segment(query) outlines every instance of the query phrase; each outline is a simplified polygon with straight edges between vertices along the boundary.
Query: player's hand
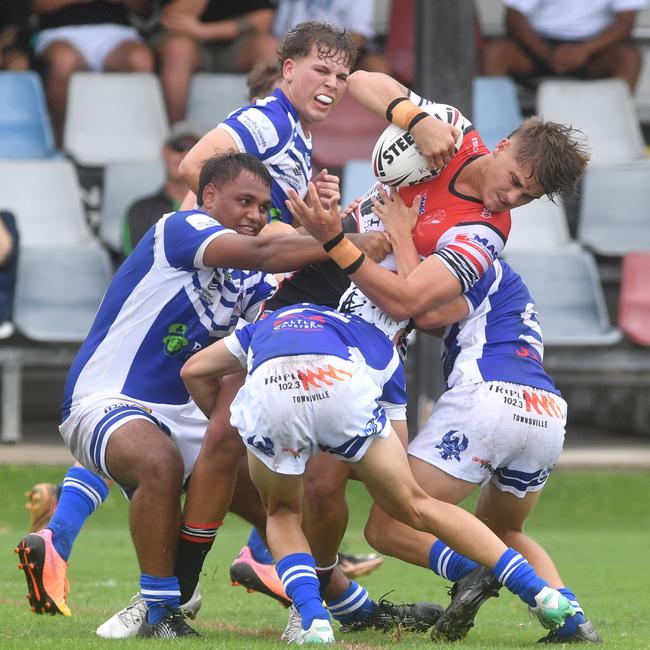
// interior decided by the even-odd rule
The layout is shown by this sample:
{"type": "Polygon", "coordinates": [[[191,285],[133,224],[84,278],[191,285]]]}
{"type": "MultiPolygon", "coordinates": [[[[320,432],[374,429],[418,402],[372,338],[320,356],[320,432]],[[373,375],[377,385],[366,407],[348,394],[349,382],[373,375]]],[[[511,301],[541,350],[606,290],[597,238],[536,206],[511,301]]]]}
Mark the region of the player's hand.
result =
{"type": "Polygon", "coordinates": [[[369,257],[377,263],[382,261],[388,254],[392,252],[392,245],[389,238],[385,232],[379,231],[369,231],[369,232],[358,234],[347,234],[348,238],[361,250],[369,257]]]}
{"type": "Polygon", "coordinates": [[[420,195],[415,196],[411,208],[406,204],[397,190],[393,190],[389,195],[384,188],[380,186],[378,191],[380,200],[374,197],[372,198],[373,210],[382,221],[386,231],[391,237],[404,236],[409,236],[416,224],[421,199],[420,195]]]}
{"type": "Polygon", "coordinates": [[[362,201],[362,197],[357,197],[352,201],[341,211],[340,215],[341,219],[343,219],[356,210],[362,201]]]}
{"type": "Polygon", "coordinates": [[[327,169],[322,169],[312,180],[316,188],[321,203],[325,209],[327,209],[331,200],[336,196],[337,198],[337,204],[340,200],[340,180],[338,176],[331,174],[329,174],[327,169]]]}
{"type": "Polygon", "coordinates": [[[460,134],[459,129],[433,116],[429,116],[419,121],[410,131],[419,149],[426,158],[430,169],[437,170],[449,163],[455,154],[455,143],[460,134]]]}
{"type": "Polygon", "coordinates": [[[338,196],[333,197],[326,210],[320,200],[315,185],[310,181],[305,201],[291,187],[288,191],[288,198],[285,203],[291,213],[305,228],[313,237],[322,243],[326,243],[340,233],[342,228],[338,205],[338,196]]]}

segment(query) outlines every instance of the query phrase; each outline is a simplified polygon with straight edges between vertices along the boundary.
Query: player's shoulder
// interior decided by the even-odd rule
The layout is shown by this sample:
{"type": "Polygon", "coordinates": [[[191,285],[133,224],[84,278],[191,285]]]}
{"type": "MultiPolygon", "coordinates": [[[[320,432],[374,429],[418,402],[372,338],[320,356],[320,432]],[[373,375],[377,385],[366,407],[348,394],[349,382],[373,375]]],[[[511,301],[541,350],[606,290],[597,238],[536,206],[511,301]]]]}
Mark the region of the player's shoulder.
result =
{"type": "Polygon", "coordinates": [[[259,100],[255,103],[240,108],[230,114],[223,124],[232,126],[236,124],[242,125],[252,132],[265,131],[275,131],[280,139],[287,138],[292,134],[298,123],[298,116],[296,110],[281,90],[277,89],[273,94],[259,100]]]}

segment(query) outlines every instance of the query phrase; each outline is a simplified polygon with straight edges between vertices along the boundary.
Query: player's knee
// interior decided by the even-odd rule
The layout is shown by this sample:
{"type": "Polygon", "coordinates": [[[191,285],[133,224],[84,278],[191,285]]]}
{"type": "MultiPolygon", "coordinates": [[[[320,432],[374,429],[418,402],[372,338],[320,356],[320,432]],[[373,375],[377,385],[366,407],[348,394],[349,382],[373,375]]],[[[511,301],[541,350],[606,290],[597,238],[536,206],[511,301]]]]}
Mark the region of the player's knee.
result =
{"type": "Polygon", "coordinates": [[[371,516],[366,523],[364,530],[364,535],[369,545],[377,551],[381,553],[386,553],[386,548],[388,540],[390,536],[390,529],[387,530],[377,518],[371,515],[371,516]]]}
{"type": "Polygon", "coordinates": [[[322,503],[331,509],[333,503],[340,503],[344,498],[345,480],[341,481],[337,476],[320,475],[310,476],[305,475],[303,482],[305,495],[305,499],[309,502],[310,506],[317,506],[322,503]]]}

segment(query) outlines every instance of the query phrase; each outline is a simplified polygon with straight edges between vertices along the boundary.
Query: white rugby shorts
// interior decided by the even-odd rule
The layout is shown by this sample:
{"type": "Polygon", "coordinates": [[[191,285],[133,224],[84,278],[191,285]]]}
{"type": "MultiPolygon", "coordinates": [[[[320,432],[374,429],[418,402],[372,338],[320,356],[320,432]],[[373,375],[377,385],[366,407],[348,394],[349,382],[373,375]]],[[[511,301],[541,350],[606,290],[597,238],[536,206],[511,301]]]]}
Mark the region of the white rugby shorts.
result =
{"type": "Polygon", "coordinates": [[[105,456],[107,443],[113,432],[131,420],[140,419],[150,421],[171,437],[179,449],[184,462],[184,482],[190,474],[200,450],[208,422],[205,416],[192,401],[182,405],[164,405],[134,400],[127,396],[119,394],[113,396],[104,396],[85,400],[73,407],[68,417],[59,427],[60,433],[75,458],[88,469],[114,481],[107,468],[105,456]]]}
{"type": "Polygon", "coordinates": [[[354,462],[361,459],[374,439],[388,436],[391,429],[386,413],[378,401],[382,391],[367,373],[365,364],[328,355],[301,355],[272,359],[262,364],[248,377],[231,405],[231,424],[237,428],[248,450],[270,469],[280,474],[303,475],[308,458],[320,451],[327,451],[342,460],[354,462]]]}
{"type": "Polygon", "coordinates": [[[440,469],[451,476],[476,484],[491,481],[501,490],[522,498],[527,493],[542,489],[562,450],[565,432],[567,404],[560,396],[540,389],[506,382],[493,381],[454,387],[444,393],[436,404],[431,415],[422,429],[408,447],[408,453],[440,469]]]}

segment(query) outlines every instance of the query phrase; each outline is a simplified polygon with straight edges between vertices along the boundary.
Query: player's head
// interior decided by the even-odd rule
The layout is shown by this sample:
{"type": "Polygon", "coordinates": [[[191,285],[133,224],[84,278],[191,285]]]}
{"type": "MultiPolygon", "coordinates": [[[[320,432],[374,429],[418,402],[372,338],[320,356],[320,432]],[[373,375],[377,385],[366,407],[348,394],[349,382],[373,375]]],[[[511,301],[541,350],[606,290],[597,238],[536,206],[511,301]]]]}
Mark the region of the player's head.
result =
{"type": "Polygon", "coordinates": [[[589,160],[589,152],[583,133],[568,126],[543,120],[538,117],[530,117],[495,147],[487,174],[482,200],[488,208],[494,211],[515,208],[546,195],[552,200],[562,195],[569,196],[575,192],[578,181],[584,171],[589,160]]]}
{"type": "Polygon", "coordinates": [[[254,103],[258,98],[263,98],[271,94],[276,87],[280,84],[282,77],[282,70],[279,61],[269,61],[267,62],[261,62],[257,64],[252,68],[247,77],[247,83],[249,91],[249,100],[254,103]]]}
{"type": "Polygon", "coordinates": [[[265,165],[256,158],[246,153],[230,152],[214,156],[206,161],[201,168],[197,195],[200,208],[215,218],[224,226],[244,235],[257,235],[266,222],[271,203],[271,189],[272,179],[265,165]]]}
{"type": "Polygon", "coordinates": [[[352,39],[345,31],[323,22],[305,22],[299,24],[287,34],[280,45],[279,58],[283,77],[281,87],[299,113],[301,124],[306,128],[326,118],[332,108],[340,99],[345,91],[348,76],[357,56],[357,49],[352,39]]]}
{"type": "Polygon", "coordinates": [[[165,164],[166,174],[168,178],[180,180],[178,169],[180,163],[189,150],[199,141],[200,137],[189,123],[185,122],[177,122],[171,127],[170,132],[162,147],[162,157],[165,164]]]}

